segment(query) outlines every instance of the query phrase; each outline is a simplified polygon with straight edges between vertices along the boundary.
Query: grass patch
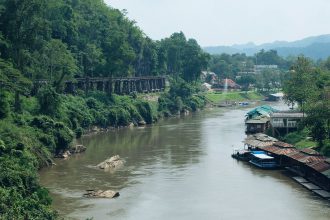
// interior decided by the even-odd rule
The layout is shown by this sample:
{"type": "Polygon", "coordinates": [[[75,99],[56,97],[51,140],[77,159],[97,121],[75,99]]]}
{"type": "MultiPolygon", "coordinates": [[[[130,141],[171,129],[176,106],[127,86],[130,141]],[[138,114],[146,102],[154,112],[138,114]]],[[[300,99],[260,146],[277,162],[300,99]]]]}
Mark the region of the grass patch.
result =
{"type": "Polygon", "coordinates": [[[214,103],[220,103],[226,101],[239,101],[256,100],[260,100],[264,97],[262,95],[256,92],[252,91],[244,92],[237,91],[233,92],[222,93],[216,92],[209,92],[205,95],[207,99],[208,100],[214,103]]]}
{"type": "Polygon", "coordinates": [[[300,148],[309,148],[317,146],[317,143],[315,141],[309,140],[302,140],[298,142],[295,144],[295,147],[300,148]]]}

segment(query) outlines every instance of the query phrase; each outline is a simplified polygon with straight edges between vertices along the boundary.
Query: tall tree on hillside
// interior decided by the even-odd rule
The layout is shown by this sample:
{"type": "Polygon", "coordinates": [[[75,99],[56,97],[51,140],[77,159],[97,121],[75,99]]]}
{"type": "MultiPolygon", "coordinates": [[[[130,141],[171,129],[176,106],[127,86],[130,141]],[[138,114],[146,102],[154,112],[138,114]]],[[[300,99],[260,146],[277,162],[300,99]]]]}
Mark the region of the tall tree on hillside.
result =
{"type": "Polygon", "coordinates": [[[182,78],[189,82],[196,81],[199,77],[202,71],[203,70],[207,68],[208,63],[209,59],[209,55],[203,52],[196,40],[192,39],[189,39],[185,46],[183,58],[183,69],[182,78]]]}
{"type": "Polygon", "coordinates": [[[285,97],[288,104],[292,104],[297,101],[303,112],[305,112],[305,104],[311,97],[315,96],[316,87],[315,74],[315,70],[312,66],[310,61],[304,57],[298,57],[297,61],[296,61],[288,75],[288,80],[284,84],[283,89],[285,93],[285,97]]]}
{"type": "Polygon", "coordinates": [[[48,74],[48,78],[53,84],[58,91],[61,86],[64,79],[69,79],[72,75],[78,71],[78,69],[76,65],[76,61],[70,51],[68,50],[66,45],[60,40],[50,40],[42,49],[39,55],[39,59],[42,65],[44,70],[46,70],[48,74]]]}
{"type": "Polygon", "coordinates": [[[1,14],[0,21],[0,30],[7,41],[10,45],[6,50],[1,51],[2,58],[11,58],[16,68],[20,70],[22,74],[30,78],[33,70],[32,63],[32,52],[39,49],[42,45],[44,40],[49,38],[49,27],[47,21],[44,19],[45,15],[45,9],[48,3],[44,0],[4,0],[3,5],[5,9],[1,14]]]}

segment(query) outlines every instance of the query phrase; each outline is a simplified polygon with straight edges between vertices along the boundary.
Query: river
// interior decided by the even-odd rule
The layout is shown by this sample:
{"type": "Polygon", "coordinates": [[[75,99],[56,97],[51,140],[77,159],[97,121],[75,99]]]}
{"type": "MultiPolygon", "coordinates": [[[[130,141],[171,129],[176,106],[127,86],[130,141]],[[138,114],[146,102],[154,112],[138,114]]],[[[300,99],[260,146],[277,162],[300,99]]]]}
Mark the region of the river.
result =
{"type": "Polygon", "coordinates": [[[50,190],[53,201],[53,205],[65,219],[84,219],[93,217],[94,220],[105,219],[141,219],[145,220],[164,219],[215,219],[232,220],[248,219],[287,220],[330,220],[330,203],[313,194],[295,182],[282,171],[268,171],[257,169],[243,162],[239,162],[231,158],[232,151],[243,146],[242,141],[245,136],[244,116],[248,109],[222,109],[216,108],[199,112],[179,119],[175,118],[162,121],[154,125],[143,128],[127,128],[82,138],[80,142],[89,148],[86,152],[66,160],[56,160],[57,166],[44,169],[40,172],[41,183],[50,190]],[[108,173],[91,167],[111,156],[117,154],[126,160],[125,166],[113,173],[108,173]],[[113,199],[90,199],[81,197],[85,189],[112,189],[120,192],[120,197],[113,199]]]}

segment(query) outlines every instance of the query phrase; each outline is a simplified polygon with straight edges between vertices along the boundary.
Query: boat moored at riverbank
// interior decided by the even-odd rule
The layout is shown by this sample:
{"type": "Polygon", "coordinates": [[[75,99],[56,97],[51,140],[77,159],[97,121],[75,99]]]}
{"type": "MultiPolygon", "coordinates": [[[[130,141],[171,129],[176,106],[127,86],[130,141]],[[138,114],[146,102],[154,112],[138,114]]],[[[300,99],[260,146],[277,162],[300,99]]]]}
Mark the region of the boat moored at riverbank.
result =
{"type": "Polygon", "coordinates": [[[247,150],[234,150],[233,154],[232,155],[233,158],[238,160],[240,161],[244,161],[248,162],[251,158],[251,152],[247,150]]]}
{"type": "Polygon", "coordinates": [[[266,152],[262,151],[251,151],[250,156],[251,154],[251,160],[248,162],[254,165],[259,168],[266,169],[274,169],[279,168],[278,164],[276,163],[275,158],[266,154],[266,152]]]}

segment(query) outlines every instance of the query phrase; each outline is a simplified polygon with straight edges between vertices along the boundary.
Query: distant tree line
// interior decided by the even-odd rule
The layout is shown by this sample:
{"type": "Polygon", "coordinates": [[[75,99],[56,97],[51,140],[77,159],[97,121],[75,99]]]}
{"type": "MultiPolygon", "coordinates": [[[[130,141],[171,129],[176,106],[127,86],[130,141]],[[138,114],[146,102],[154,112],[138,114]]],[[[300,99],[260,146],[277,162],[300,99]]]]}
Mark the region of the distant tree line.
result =
{"type": "Polygon", "coordinates": [[[229,78],[237,81],[237,83],[241,85],[244,90],[248,89],[249,85],[253,84],[255,88],[260,89],[258,90],[268,92],[272,90],[278,90],[282,85],[283,80],[288,69],[293,65],[295,58],[290,58],[285,59],[278,55],[277,51],[273,50],[265,51],[266,50],[261,50],[253,56],[248,56],[245,54],[235,54],[231,55],[227,54],[216,55],[212,55],[209,64],[209,70],[215,73],[220,79],[229,78]],[[265,69],[261,71],[254,75],[255,65],[276,65],[279,67],[276,69],[265,69]]]}

